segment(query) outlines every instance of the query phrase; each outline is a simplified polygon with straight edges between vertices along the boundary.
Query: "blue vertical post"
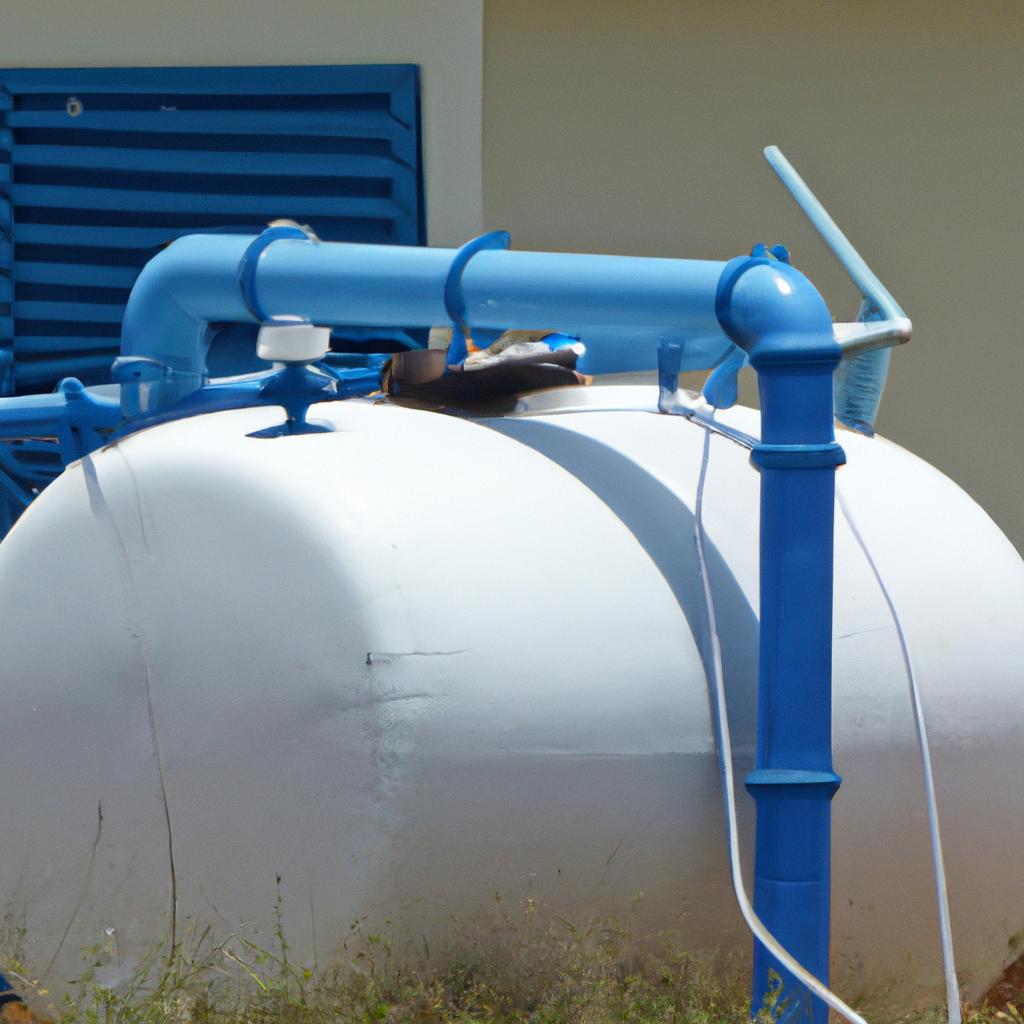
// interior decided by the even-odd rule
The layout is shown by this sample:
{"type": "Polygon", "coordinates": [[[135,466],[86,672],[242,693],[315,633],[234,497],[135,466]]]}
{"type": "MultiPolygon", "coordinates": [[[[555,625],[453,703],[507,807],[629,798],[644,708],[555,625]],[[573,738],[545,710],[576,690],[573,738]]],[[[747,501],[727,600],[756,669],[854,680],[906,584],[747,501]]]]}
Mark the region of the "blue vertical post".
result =
{"type": "MultiPolygon", "coordinates": [[[[830,804],[841,781],[831,767],[831,662],[835,467],[846,460],[833,431],[833,374],[840,357],[826,305],[809,281],[786,264],[754,256],[733,261],[723,273],[716,304],[723,327],[747,351],[758,374],[763,437],[751,456],[761,475],[759,686],[756,766],[745,782],[757,805],[754,898],[756,913],[783,946],[815,976],[828,983],[830,908],[830,804]]],[[[827,1024],[828,1008],[808,992],[759,942],[754,947],[753,1011],[780,985],[784,1020],[827,1024]]]]}

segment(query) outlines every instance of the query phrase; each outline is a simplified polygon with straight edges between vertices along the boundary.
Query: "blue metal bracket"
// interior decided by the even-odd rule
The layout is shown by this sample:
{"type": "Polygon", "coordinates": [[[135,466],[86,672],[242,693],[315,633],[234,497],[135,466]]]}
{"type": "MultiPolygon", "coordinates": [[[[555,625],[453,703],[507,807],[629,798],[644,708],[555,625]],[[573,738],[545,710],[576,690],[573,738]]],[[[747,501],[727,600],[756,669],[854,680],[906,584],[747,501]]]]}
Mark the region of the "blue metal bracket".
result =
{"type": "Polygon", "coordinates": [[[120,405],[115,401],[89,392],[75,378],[67,378],[61,382],[56,392],[48,395],[24,396],[5,400],[0,421],[0,439],[15,440],[29,438],[54,438],[64,464],[72,462],[100,446],[121,420],[120,405]]]}
{"type": "Polygon", "coordinates": [[[335,367],[326,361],[310,365],[287,366],[243,379],[208,383],[171,406],[144,413],[123,421],[112,436],[117,439],[163,423],[219,411],[268,405],[285,408],[287,417],[286,423],[253,436],[272,437],[295,433],[318,432],[320,428],[307,422],[305,416],[310,405],[319,402],[368,396],[381,388],[381,371],[386,357],[381,357],[364,367],[335,367]]]}
{"type": "Polygon", "coordinates": [[[671,412],[678,388],[683,356],[683,347],[681,343],[662,341],[659,346],[658,353],[658,372],[659,394],[658,406],[660,412],[671,412]]]}
{"type": "Polygon", "coordinates": [[[857,251],[801,177],[777,147],[769,146],[764,151],[765,158],[819,235],[846,271],[860,292],[862,299],[856,322],[834,324],[833,333],[843,352],[844,363],[835,377],[835,416],[845,425],[871,436],[887,375],[891,347],[906,343],[911,338],[912,326],[904,311],[857,251]]]}
{"type": "Polygon", "coordinates": [[[10,397],[0,401],[0,537],[35,496],[69,464],[104,444],[121,420],[120,405],[115,401],[89,392],[73,377],[60,382],[57,391],[51,394],[10,397]]]}

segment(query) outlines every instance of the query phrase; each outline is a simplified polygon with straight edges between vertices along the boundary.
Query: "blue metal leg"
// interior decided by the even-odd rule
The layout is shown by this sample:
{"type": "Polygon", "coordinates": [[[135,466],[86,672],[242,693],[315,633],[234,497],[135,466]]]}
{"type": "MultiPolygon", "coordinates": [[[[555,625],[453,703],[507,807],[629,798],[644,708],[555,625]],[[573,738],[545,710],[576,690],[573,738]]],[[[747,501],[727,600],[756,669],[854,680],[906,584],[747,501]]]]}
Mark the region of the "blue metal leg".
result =
{"type": "MultiPolygon", "coordinates": [[[[832,770],[831,731],[831,657],[835,467],[845,459],[834,439],[831,408],[832,374],[830,367],[789,364],[760,366],[763,441],[751,454],[761,473],[760,636],[759,700],[756,768],[746,780],[757,807],[754,899],[756,912],[784,947],[826,985],[829,965],[830,803],[842,780],[832,770]]],[[[756,1012],[781,982],[782,1020],[828,1024],[828,1007],[808,992],[760,944],[755,942],[753,1008],[756,1012]]]]}

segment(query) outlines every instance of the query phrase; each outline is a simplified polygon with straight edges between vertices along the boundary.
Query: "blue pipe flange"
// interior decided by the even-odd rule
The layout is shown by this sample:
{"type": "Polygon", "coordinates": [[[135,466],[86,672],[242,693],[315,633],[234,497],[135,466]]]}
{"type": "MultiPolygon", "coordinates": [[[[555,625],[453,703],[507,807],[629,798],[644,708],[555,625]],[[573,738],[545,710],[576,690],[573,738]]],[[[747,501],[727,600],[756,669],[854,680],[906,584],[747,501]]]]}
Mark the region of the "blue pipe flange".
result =
{"type": "Polygon", "coordinates": [[[446,361],[448,366],[461,364],[468,355],[467,338],[470,332],[465,301],[462,291],[462,276],[471,259],[480,251],[508,249],[510,245],[510,233],[500,230],[486,233],[467,242],[458,250],[452,261],[445,281],[443,294],[445,309],[452,326],[452,336],[446,361]]]}

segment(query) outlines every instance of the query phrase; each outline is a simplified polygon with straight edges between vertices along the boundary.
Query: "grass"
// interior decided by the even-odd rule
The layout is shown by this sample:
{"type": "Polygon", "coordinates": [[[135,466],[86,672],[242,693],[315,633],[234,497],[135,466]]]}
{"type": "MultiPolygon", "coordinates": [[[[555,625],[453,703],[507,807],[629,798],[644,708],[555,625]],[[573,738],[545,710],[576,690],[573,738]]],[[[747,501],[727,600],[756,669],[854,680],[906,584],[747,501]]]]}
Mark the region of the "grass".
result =
{"type": "Polygon", "coordinates": [[[98,981],[115,952],[106,948],[89,949],[74,992],[56,1004],[16,960],[9,974],[32,1006],[59,1024],[322,1024],[333,1022],[368,1024],[602,1024],[607,1021],[628,1024],[714,1024],[746,1021],[744,983],[741,973],[721,963],[701,962],[686,952],[669,950],[657,960],[633,957],[627,931],[609,924],[595,925],[582,933],[564,922],[526,946],[520,943],[478,955],[446,958],[443,966],[403,966],[383,936],[369,932],[357,921],[330,966],[316,971],[290,962],[287,943],[279,929],[275,950],[263,949],[236,934],[216,942],[208,929],[178,947],[172,956],[156,951],[139,964],[132,976],[115,987],[98,981]]]}
{"type": "MultiPolygon", "coordinates": [[[[273,948],[267,950],[236,934],[217,940],[210,929],[194,930],[169,956],[166,948],[154,950],[137,964],[131,976],[113,986],[100,980],[116,959],[116,949],[104,946],[84,951],[83,970],[70,993],[55,1001],[19,960],[17,941],[4,958],[8,974],[35,1010],[58,1024],[350,1024],[748,1024],[748,976],[739,962],[716,957],[696,957],[666,935],[659,955],[637,954],[628,923],[596,922],[582,930],[563,920],[541,925],[530,901],[520,914],[504,912],[500,928],[477,944],[472,954],[450,951],[432,956],[426,948],[416,964],[395,955],[387,939],[356,922],[329,965],[315,970],[291,962],[279,910],[273,948]]],[[[967,1024],[1024,1024],[1024,1019],[1011,1002],[1001,1010],[968,1010],[967,1024]]],[[[876,1024],[942,1024],[945,1010],[934,1009],[899,1018],[870,1018],[876,1024]]],[[[785,1006],[774,1002],[762,1008],[758,1024],[771,1024],[784,1016],[785,1006]]]]}

